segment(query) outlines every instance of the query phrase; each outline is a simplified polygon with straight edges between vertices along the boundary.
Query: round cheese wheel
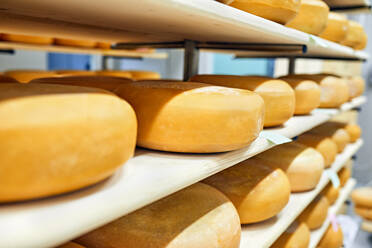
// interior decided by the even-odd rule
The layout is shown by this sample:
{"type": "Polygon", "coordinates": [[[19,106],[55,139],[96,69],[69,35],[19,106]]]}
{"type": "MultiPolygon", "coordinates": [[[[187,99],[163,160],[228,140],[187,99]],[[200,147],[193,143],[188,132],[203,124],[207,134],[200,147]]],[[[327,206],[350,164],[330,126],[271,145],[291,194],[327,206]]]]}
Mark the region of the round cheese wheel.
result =
{"type": "Polygon", "coordinates": [[[299,10],[300,6],[300,0],[286,0],[288,1],[280,0],[235,0],[229,5],[231,6],[244,11],[261,17],[281,24],[285,24],[296,16],[299,10]]]}
{"type": "Polygon", "coordinates": [[[349,27],[347,18],[344,15],[333,12],[328,13],[328,19],[327,24],[325,29],[319,36],[322,38],[335,42],[340,42],[345,39],[348,31],[348,27],[349,27]]]}
{"type": "Polygon", "coordinates": [[[233,2],[235,0],[216,0],[218,1],[225,4],[229,4],[233,2]]]}
{"type": "Polygon", "coordinates": [[[11,34],[2,34],[1,37],[2,40],[16,42],[25,43],[36,44],[45,45],[49,45],[53,43],[54,39],[50,37],[31,36],[29,35],[11,34]]]}
{"type": "Polygon", "coordinates": [[[299,74],[295,75],[289,75],[286,77],[293,78],[299,78],[306,79],[314,81],[320,85],[321,89],[321,97],[320,108],[338,108],[342,104],[349,100],[349,88],[346,80],[332,75],[320,74],[299,74]]]}
{"type": "Polygon", "coordinates": [[[126,71],[129,72],[131,74],[131,78],[133,78],[135,80],[139,80],[160,79],[160,77],[161,77],[159,73],[151,71],[147,71],[131,70],[126,71]]]}
{"type": "Polygon", "coordinates": [[[269,247],[274,248],[307,248],[309,247],[310,239],[310,231],[306,224],[304,223],[298,223],[296,220],[275,242],[272,246],[269,247]]]}
{"type": "Polygon", "coordinates": [[[334,229],[333,225],[330,225],[327,230],[326,232],[320,241],[318,245],[318,248],[339,248],[343,247],[343,233],[341,228],[338,224],[336,229],[335,227],[334,229]]]}
{"type": "Polygon", "coordinates": [[[336,188],[330,183],[329,183],[322,192],[322,193],[327,199],[330,205],[333,205],[337,199],[339,195],[339,194],[340,189],[338,188],[340,187],[336,188]]]}
{"type": "Polygon", "coordinates": [[[251,90],[260,95],[265,100],[265,115],[264,126],[267,127],[281,125],[293,116],[295,108],[295,94],[292,88],[287,83],[282,80],[279,80],[266,77],[254,76],[242,76],[220,75],[196,75],[191,78],[190,81],[194,81],[216,85],[251,90]]]}
{"type": "Polygon", "coordinates": [[[352,192],[351,197],[354,203],[359,206],[370,208],[372,208],[372,187],[362,187],[357,189],[356,189],[352,192]]]}
{"type": "Polygon", "coordinates": [[[0,83],[17,83],[19,82],[15,79],[11,77],[3,75],[0,75],[0,83]]]}
{"type": "Polygon", "coordinates": [[[141,247],[145,248],[193,248],[197,247],[210,248],[218,247],[225,248],[239,248],[241,228],[238,214],[232,203],[219,191],[207,185],[198,183],[191,186],[114,221],[89,233],[77,238],[76,242],[91,248],[137,248],[141,247]]]}
{"type": "Polygon", "coordinates": [[[346,78],[348,84],[350,89],[350,97],[353,98],[360,96],[364,93],[365,89],[365,80],[360,76],[351,76],[346,78]]]}
{"type": "Polygon", "coordinates": [[[365,207],[359,206],[355,206],[355,213],[362,217],[363,218],[368,220],[372,220],[372,208],[365,207]]]}
{"type": "Polygon", "coordinates": [[[309,131],[309,132],[314,134],[323,135],[331,138],[336,144],[338,148],[338,152],[342,152],[346,146],[350,141],[350,137],[348,133],[345,129],[343,123],[337,122],[329,121],[309,131]]]}
{"type": "Polygon", "coordinates": [[[350,179],[352,172],[350,167],[346,166],[344,166],[338,173],[338,175],[340,182],[341,187],[344,187],[349,179],[350,179]]]}
{"type": "Polygon", "coordinates": [[[132,78],[132,74],[131,73],[127,71],[117,70],[102,70],[100,71],[96,71],[96,74],[102,76],[108,76],[119,77],[132,78]]]}
{"type": "Polygon", "coordinates": [[[310,230],[313,230],[318,228],[322,226],[323,222],[326,220],[328,212],[329,204],[328,199],[324,196],[320,195],[314,199],[307,208],[303,211],[299,217],[298,216],[299,221],[303,222],[308,226],[310,230]]]}
{"type": "Polygon", "coordinates": [[[35,70],[9,70],[4,72],[4,75],[7,76],[14,78],[16,80],[21,83],[27,83],[32,80],[34,79],[46,77],[52,77],[56,75],[57,74],[53,71],[35,70]]]}
{"type": "Polygon", "coordinates": [[[78,244],[78,243],[73,242],[69,242],[67,243],[66,243],[57,247],[58,248],[86,248],[83,246],[78,244]]]}
{"type": "Polygon", "coordinates": [[[362,133],[360,126],[356,124],[347,124],[345,127],[346,132],[349,134],[350,138],[350,142],[354,142],[358,140],[361,136],[361,131],[362,133]]]}
{"type": "Polygon", "coordinates": [[[289,200],[290,194],[290,184],[286,175],[282,170],[268,166],[253,158],[242,162],[227,169],[202,181],[216,188],[226,195],[233,203],[239,214],[241,223],[244,224],[259,222],[270,218],[274,216],[278,213],[285,207],[289,200]]]}
{"type": "Polygon", "coordinates": [[[92,48],[96,47],[97,43],[98,42],[87,40],[77,40],[71,39],[57,38],[56,37],[55,42],[56,45],[67,46],[79,47],[92,48]]]}
{"type": "Polygon", "coordinates": [[[214,86],[200,83],[182,82],[149,82],[138,82],[127,84],[123,84],[114,92],[129,102],[135,110],[138,120],[138,135],[137,144],[142,147],[165,151],[205,153],[229,151],[241,148],[248,145],[256,139],[263,126],[264,102],[260,96],[250,91],[214,86]]]}
{"type": "Polygon", "coordinates": [[[66,75],[71,76],[76,75],[74,76],[79,75],[95,75],[96,73],[95,71],[81,70],[56,70],[55,72],[59,75],[66,75]]]}
{"type": "Polygon", "coordinates": [[[310,34],[317,35],[321,33],[326,27],[328,19],[329,8],[327,4],[322,1],[318,0],[301,0],[301,2],[298,14],[290,21],[285,26],[296,29],[310,34]]]}
{"type": "Polygon", "coordinates": [[[60,85],[36,84],[16,84],[0,84],[0,148],[0,202],[16,201],[43,197],[71,191],[96,183],[108,177],[120,166],[131,157],[134,151],[136,138],[136,118],[133,110],[128,103],[106,91],[98,89],[60,85]]]}
{"type": "Polygon", "coordinates": [[[97,48],[106,49],[111,49],[111,43],[109,42],[97,42],[96,46],[97,48]]]}
{"type": "Polygon", "coordinates": [[[311,133],[307,133],[300,135],[296,141],[307,146],[311,147],[315,149],[322,154],[323,158],[324,158],[325,168],[329,168],[332,164],[333,163],[338,152],[338,148],[336,144],[332,139],[325,136],[313,134],[311,133]]]}
{"type": "Polygon", "coordinates": [[[295,110],[294,114],[299,115],[304,114],[308,114],[320,105],[321,90],[319,85],[315,82],[310,80],[306,80],[298,78],[289,78],[283,77],[279,78],[285,81],[294,89],[295,93],[295,110]]]}
{"type": "Polygon", "coordinates": [[[124,83],[129,83],[133,82],[129,79],[115,77],[101,76],[65,76],[63,77],[42,78],[33,80],[29,83],[40,83],[53,84],[70,85],[88,87],[98,88],[114,92],[118,87],[124,83]]]}
{"type": "Polygon", "coordinates": [[[346,37],[341,43],[343,45],[351,47],[357,50],[361,50],[365,48],[367,44],[367,35],[365,31],[364,30],[363,26],[356,22],[349,19],[348,24],[348,31],[346,37]]]}
{"type": "Polygon", "coordinates": [[[279,168],[286,172],[290,182],[292,192],[300,192],[314,189],[318,183],[322,174],[324,167],[324,160],[321,154],[314,149],[296,142],[292,142],[277,146],[255,156],[255,158],[260,160],[265,164],[269,165],[275,168],[279,168]]]}

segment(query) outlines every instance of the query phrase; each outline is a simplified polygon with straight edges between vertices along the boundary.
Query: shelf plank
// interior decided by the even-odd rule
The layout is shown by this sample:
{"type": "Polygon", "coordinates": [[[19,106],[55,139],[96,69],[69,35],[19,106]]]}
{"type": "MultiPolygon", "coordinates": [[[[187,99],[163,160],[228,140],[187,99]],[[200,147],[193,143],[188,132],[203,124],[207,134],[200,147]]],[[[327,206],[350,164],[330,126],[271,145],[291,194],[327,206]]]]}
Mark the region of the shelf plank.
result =
{"type": "MultiPolygon", "coordinates": [[[[275,217],[263,222],[250,225],[246,225],[242,226],[242,231],[241,248],[252,247],[264,248],[270,246],[291,224],[300,214],[324,188],[330,181],[325,171],[324,172],[317,186],[314,190],[308,192],[291,194],[289,202],[285,208],[275,217]]],[[[348,145],[343,152],[337,156],[335,161],[330,169],[326,169],[338,172],[344,165],[358,150],[362,146],[363,142],[361,139],[356,142],[348,145]]]]}
{"type": "MultiPolygon", "coordinates": [[[[339,197],[338,198],[336,202],[329,208],[328,212],[328,216],[332,215],[336,215],[347,199],[356,184],[356,180],[352,178],[350,178],[346,184],[340,191],[339,197]]],[[[326,220],[320,228],[311,232],[311,235],[309,248],[316,248],[318,244],[328,228],[331,222],[329,217],[326,220]]]]}
{"type": "Polygon", "coordinates": [[[62,2],[39,0],[30,1],[24,0],[7,0],[0,3],[0,27],[2,32],[15,33],[21,33],[33,35],[46,35],[54,37],[97,40],[115,42],[158,42],[181,41],[186,39],[207,42],[265,43],[305,45],[309,48],[307,55],[346,58],[364,58],[369,56],[365,53],[357,52],[350,48],[284,26],[215,1],[185,0],[144,0],[139,4],[137,0],[118,1],[114,0],[99,1],[83,0],[78,1],[72,0],[66,0],[62,2]]]}
{"type": "Polygon", "coordinates": [[[315,113],[320,113],[324,114],[335,115],[341,112],[345,112],[361,106],[368,101],[366,96],[360,96],[353,99],[352,100],[352,101],[345,103],[342,105],[341,105],[339,109],[333,108],[319,108],[314,110],[315,113]]]}

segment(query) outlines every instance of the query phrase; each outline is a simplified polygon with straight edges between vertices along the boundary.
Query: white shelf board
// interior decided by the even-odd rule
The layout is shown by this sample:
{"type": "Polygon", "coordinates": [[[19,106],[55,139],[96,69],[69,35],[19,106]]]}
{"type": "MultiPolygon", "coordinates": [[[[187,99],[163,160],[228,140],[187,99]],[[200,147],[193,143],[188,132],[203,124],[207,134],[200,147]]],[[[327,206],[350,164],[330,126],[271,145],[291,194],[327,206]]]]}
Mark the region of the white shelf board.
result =
{"type": "Polygon", "coordinates": [[[314,110],[315,113],[320,113],[324,114],[335,115],[341,112],[345,112],[353,109],[354,108],[359,107],[368,101],[366,96],[360,96],[355,98],[351,101],[346,103],[342,104],[339,109],[333,108],[319,108],[314,110]]]}
{"type": "Polygon", "coordinates": [[[212,0],[143,0],[139,2],[135,0],[120,1],[116,0],[78,0],[53,1],[37,0],[5,0],[0,3],[0,29],[5,33],[21,33],[33,35],[46,35],[54,37],[97,40],[116,42],[162,42],[190,40],[216,42],[261,43],[306,45],[308,49],[307,55],[345,58],[363,58],[368,57],[367,53],[357,52],[352,49],[284,26],[212,0]]]}
{"type": "MultiPolygon", "coordinates": [[[[245,248],[253,247],[262,248],[270,247],[277,239],[291,224],[300,214],[325,187],[330,181],[325,171],[324,172],[317,186],[314,190],[308,192],[291,194],[289,202],[283,210],[275,217],[263,222],[249,225],[242,225],[242,235],[240,247],[245,248]]],[[[363,142],[361,139],[356,142],[348,145],[343,152],[337,156],[331,168],[326,170],[331,170],[338,172],[344,165],[358,150],[362,146],[363,142]]]]}
{"type": "MultiPolygon", "coordinates": [[[[352,178],[350,178],[346,184],[340,191],[339,197],[338,198],[336,202],[329,208],[328,212],[328,216],[332,215],[336,215],[347,199],[356,184],[356,180],[352,178]]],[[[329,217],[326,220],[320,228],[311,232],[311,235],[309,248],[316,248],[318,244],[328,228],[331,222],[329,217]]]]}

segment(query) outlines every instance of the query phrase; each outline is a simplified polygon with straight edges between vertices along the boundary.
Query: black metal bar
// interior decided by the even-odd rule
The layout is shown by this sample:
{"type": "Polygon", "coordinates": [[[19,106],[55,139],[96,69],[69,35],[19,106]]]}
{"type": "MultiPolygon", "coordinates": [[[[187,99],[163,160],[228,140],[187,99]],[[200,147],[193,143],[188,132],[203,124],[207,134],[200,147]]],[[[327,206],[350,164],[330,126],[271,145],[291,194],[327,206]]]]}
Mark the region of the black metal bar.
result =
{"type": "Polygon", "coordinates": [[[107,70],[108,68],[108,61],[109,57],[107,56],[102,56],[101,67],[102,70],[107,70]]]}
{"type": "Polygon", "coordinates": [[[371,10],[371,6],[369,5],[354,5],[350,6],[334,6],[332,7],[331,5],[330,10],[333,11],[349,11],[363,9],[367,10],[371,10]]]}
{"type": "Polygon", "coordinates": [[[330,60],[349,61],[356,61],[365,62],[366,60],[367,59],[355,58],[340,57],[324,56],[305,56],[307,55],[302,56],[284,55],[251,55],[253,56],[245,55],[239,55],[234,58],[236,59],[257,58],[284,58],[303,59],[315,59],[330,60]]]}
{"type": "Polygon", "coordinates": [[[199,50],[197,46],[195,41],[187,40],[185,40],[184,45],[184,73],[183,77],[184,81],[186,81],[190,79],[190,78],[198,73],[199,61],[199,50]]]}
{"type": "Polygon", "coordinates": [[[0,52],[1,53],[12,55],[16,54],[15,53],[15,50],[11,49],[3,49],[5,50],[1,49],[0,52]]]}
{"type": "Polygon", "coordinates": [[[288,74],[295,74],[295,58],[291,57],[293,58],[289,58],[288,61],[289,62],[288,67],[288,74]]]}

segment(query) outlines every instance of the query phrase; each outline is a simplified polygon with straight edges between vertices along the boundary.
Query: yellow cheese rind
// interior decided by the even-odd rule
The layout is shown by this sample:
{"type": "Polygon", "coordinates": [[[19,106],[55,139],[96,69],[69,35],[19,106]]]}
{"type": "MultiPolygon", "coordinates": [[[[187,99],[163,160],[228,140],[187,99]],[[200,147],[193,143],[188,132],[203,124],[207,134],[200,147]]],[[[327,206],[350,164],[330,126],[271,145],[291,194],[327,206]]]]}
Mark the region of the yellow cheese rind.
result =
{"type": "Polygon", "coordinates": [[[291,185],[291,192],[300,192],[314,189],[318,183],[322,174],[324,167],[324,160],[321,154],[314,149],[303,145],[297,142],[292,142],[274,147],[265,152],[256,155],[255,158],[272,167],[282,169],[288,177],[291,185]]]}
{"type": "Polygon", "coordinates": [[[97,42],[96,46],[97,48],[106,49],[111,49],[111,45],[113,45],[109,42],[97,42]]]}
{"type": "Polygon", "coordinates": [[[304,223],[299,223],[296,221],[275,241],[276,242],[269,247],[274,248],[308,248],[310,241],[310,231],[306,224],[304,223]]]}
{"type": "Polygon", "coordinates": [[[338,175],[340,182],[341,187],[344,187],[349,179],[350,179],[352,172],[351,173],[351,168],[350,168],[347,166],[343,167],[338,173],[338,175]]]}
{"type": "Polygon", "coordinates": [[[357,189],[356,189],[352,192],[351,197],[353,201],[355,204],[363,207],[372,208],[372,187],[362,187],[357,189]]]}
{"type": "Polygon", "coordinates": [[[53,43],[54,39],[50,37],[45,37],[35,36],[16,34],[2,34],[1,37],[2,40],[16,42],[24,43],[37,44],[44,45],[48,45],[53,43]]]}
{"type": "Polygon", "coordinates": [[[365,31],[364,30],[363,26],[356,22],[351,20],[348,21],[349,26],[348,27],[348,31],[346,37],[341,43],[343,45],[351,47],[357,50],[361,50],[365,48],[367,44],[367,35],[365,31]]]}
{"type": "Polygon", "coordinates": [[[350,98],[354,98],[360,96],[364,93],[365,89],[365,80],[360,76],[350,76],[352,77],[347,77],[346,79],[350,89],[350,98]]]}
{"type": "Polygon", "coordinates": [[[323,223],[326,219],[328,213],[329,203],[326,197],[321,195],[314,199],[313,201],[302,213],[298,218],[300,222],[304,222],[309,228],[311,230],[317,229],[317,228],[321,227],[323,223]]]}
{"type": "Polygon", "coordinates": [[[96,74],[95,71],[81,70],[58,70],[54,71],[59,75],[70,76],[81,76],[94,75],[96,74]]]}
{"type": "Polygon", "coordinates": [[[153,79],[156,80],[161,78],[161,75],[159,73],[151,71],[132,70],[129,70],[125,72],[129,72],[131,74],[131,78],[134,80],[149,80],[153,79]]]}
{"type": "Polygon", "coordinates": [[[193,248],[197,247],[210,248],[218,247],[225,248],[239,248],[241,228],[238,215],[232,203],[219,191],[207,185],[200,183],[193,185],[134,212],[120,218],[81,237],[77,238],[77,242],[90,248],[102,248],[106,247],[115,248],[193,248]]]}
{"type": "Polygon", "coordinates": [[[69,242],[67,243],[66,243],[57,247],[58,248],[85,248],[85,247],[74,242],[69,242]]]}
{"type": "Polygon", "coordinates": [[[372,220],[372,208],[365,207],[361,206],[355,206],[354,210],[356,211],[354,212],[363,218],[368,220],[372,220]]]}
{"type": "Polygon", "coordinates": [[[343,247],[343,233],[340,225],[337,225],[337,230],[334,230],[332,223],[328,228],[326,232],[320,241],[318,245],[318,248],[339,248],[343,247]]]}
{"type": "Polygon", "coordinates": [[[11,77],[3,75],[0,75],[0,83],[17,83],[19,82],[15,79],[11,77]]]}
{"type": "Polygon", "coordinates": [[[108,76],[117,77],[132,78],[132,74],[131,73],[127,71],[117,70],[102,70],[100,71],[96,71],[96,74],[100,76],[108,76]]]}
{"type": "Polygon", "coordinates": [[[241,223],[246,224],[258,222],[268,219],[276,215],[285,207],[289,200],[290,194],[290,185],[287,177],[283,171],[266,165],[253,158],[244,161],[206,179],[203,182],[216,188],[226,195],[233,203],[239,214],[241,223]]]}
{"type": "Polygon", "coordinates": [[[340,191],[339,187],[337,188],[335,188],[330,182],[326,187],[322,192],[322,193],[327,199],[330,205],[333,205],[337,199],[339,195],[339,191],[340,191]]]}
{"type": "Polygon", "coordinates": [[[319,135],[323,135],[331,138],[336,144],[338,148],[338,153],[342,152],[348,143],[350,143],[350,137],[348,133],[345,129],[345,124],[339,122],[329,121],[309,131],[310,133],[319,135]]]}
{"type": "Polygon", "coordinates": [[[194,81],[227,87],[244,89],[253,91],[261,96],[265,102],[265,115],[264,126],[267,127],[277,126],[284,123],[293,116],[295,109],[295,91],[284,81],[267,77],[255,76],[242,76],[220,75],[196,75],[191,78],[190,81],[194,81]]]}
{"type": "Polygon", "coordinates": [[[4,72],[4,75],[15,79],[16,80],[21,83],[27,83],[32,80],[35,79],[47,77],[52,77],[56,75],[57,74],[53,71],[35,70],[9,70],[4,72]]]}
{"type": "Polygon", "coordinates": [[[329,8],[327,4],[322,1],[318,0],[301,0],[301,2],[298,14],[290,21],[285,26],[296,29],[310,34],[317,35],[321,33],[326,27],[328,19],[329,8]]]}
{"type": "Polygon", "coordinates": [[[319,36],[322,38],[335,42],[340,42],[345,39],[347,34],[349,25],[348,26],[348,21],[346,17],[340,14],[334,12],[330,12],[328,15],[328,19],[327,24],[325,29],[319,36]]]}
{"type": "Polygon", "coordinates": [[[355,142],[361,137],[361,133],[362,131],[359,125],[355,124],[347,124],[345,127],[346,132],[349,134],[350,138],[350,142],[355,142]]]}
{"type": "Polygon", "coordinates": [[[235,0],[229,5],[231,6],[247,12],[261,17],[281,24],[285,24],[296,16],[299,10],[300,6],[300,0],[290,0],[286,1],[280,0],[235,0]]]}
{"type": "Polygon", "coordinates": [[[41,84],[0,84],[0,155],[0,202],[17,201],[49,196],[76,190],[98,182],[108,177],[120,166],[132,156],[135,147],[136,133],[136,120],[134,112],[128,103],[106,91],[90,88],[41,84]]]}
{"type": "Polygon", "coordinates": [[[199,83],[183,82],[155,82],[148,81],[123,84],[114,92],[130,103],[135,110],[138,120],[139,127],[137,144],[142,147],[165,151],[205,153],[229,151],[241,148],[248,145],[256,139],[263,126],[264,102],[260,96],[250,91],[208,85],[199,83]]]}
{"type": "Polygon", "coordinates": [[[79,40],[60,38],[56,38],[55,40],[55,44],[58,45],[64,46],[81,47],[92,48],[96,47],[97,43],[98,42],[87,40],[79,40]]]}

